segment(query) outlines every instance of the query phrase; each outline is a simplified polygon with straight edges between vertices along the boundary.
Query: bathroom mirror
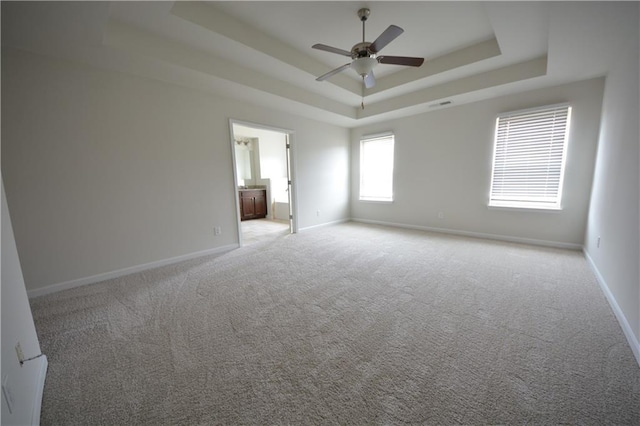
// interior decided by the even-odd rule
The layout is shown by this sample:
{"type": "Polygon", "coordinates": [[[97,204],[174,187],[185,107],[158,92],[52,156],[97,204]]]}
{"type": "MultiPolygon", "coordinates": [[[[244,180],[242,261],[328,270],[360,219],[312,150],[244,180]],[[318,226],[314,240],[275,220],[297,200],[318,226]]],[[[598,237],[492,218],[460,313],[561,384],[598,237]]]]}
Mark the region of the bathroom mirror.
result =
{"type": "Polygon", "coordinates": [[[255,185],[256,179],[253,165],[254,163],[253,159],[254,153],[254,142],[249,138],[237,138],[235,146],[237,178],[238,186],[242,187],[255,185]]]}

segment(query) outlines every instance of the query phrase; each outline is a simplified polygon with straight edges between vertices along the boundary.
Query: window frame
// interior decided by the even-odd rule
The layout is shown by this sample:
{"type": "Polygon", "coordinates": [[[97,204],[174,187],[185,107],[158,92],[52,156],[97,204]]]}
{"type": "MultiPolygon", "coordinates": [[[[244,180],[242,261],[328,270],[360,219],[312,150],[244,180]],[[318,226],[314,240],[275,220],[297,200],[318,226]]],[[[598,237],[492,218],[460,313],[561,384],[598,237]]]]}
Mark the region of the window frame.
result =
{"type": "Polygon", "coordinates": [[[395,160],[395,136],[393,132],[382,132],[384,133],[379,133],[361,136],[359,148],[359,177],[358,200],[362,202],[383,203],[392,203],[394,200],[394,182],[395,160]],[[363,195],[363,165],[365,160],[363,155],[365,143],[390,139],[392,151],[392,155],[390,159],[390,186],[391,190],[388,197],[384,196],[367,195],[363,195]]]}
{"type": "MultiPolygon", "coordinates": [[[[488,208],[493,209],[503,209],[527,211],[533,210],[554,211],[562,210],[562,203],[566,165],[571,130],[572,106],[568,103],[561,103],[507,112],[499,114],[496,118],[494,135],[491,173],[488,200],[488,208]],[[562,152],[560,162],[560,168],[556,196],[554,201],[535,200],[501,200],[496,197],[494,193],[497,154],[499,141],[498,136],[500,128],[501,120],[509,117],[525,115],[530,115],[547,111],[551,111],[566,108],[566,117],[565,130],[562,145],[562,152]]],[[[522,198],[534,198],[531,194],[527,194],[523,192],[522,198]]]]}

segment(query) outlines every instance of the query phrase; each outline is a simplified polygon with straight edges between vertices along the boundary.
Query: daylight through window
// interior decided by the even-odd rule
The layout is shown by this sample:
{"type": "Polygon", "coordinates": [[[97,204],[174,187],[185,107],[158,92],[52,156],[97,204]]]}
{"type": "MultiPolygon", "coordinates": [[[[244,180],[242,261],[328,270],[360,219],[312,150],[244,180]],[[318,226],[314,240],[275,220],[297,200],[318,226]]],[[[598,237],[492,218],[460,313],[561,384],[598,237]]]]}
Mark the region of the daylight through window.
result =
{"type": "Polygon", "coordinates": [[[387,201],[389,202],[393,200],[393,174],[394,152],[394,138],[393,134],[386,134],[366,138],[361,140],[360,147],[360,200],[379,201],[387,201]]]}
{"type": "Polygon", "coordinates": [[[571,113],[571,107],[567,105],[557,105],[509,113],[498,116],[496,124],[495,143],[489,206],[549,209],[561,209],[561,203],[564,169],[568,139],[571,113]]]}

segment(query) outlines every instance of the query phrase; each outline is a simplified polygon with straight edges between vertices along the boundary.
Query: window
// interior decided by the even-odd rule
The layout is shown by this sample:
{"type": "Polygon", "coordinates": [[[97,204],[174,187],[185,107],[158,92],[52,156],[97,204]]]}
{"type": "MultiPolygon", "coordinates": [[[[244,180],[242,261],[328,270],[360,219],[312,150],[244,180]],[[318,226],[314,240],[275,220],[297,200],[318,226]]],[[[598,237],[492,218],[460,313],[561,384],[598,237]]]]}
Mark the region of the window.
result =
{"type": "Polygon", "coordinates": [[[567,105],[555,105],[546,107],[508,113],[499,116],[496,121],[495,144],[489,206],[522,208],[561,209],[562,187],[571,113],[571,107],[567,105]]]}
{"type": "Polygon", "coordinates": [[[394,152],[394,138],[393,134],[385,134],[363,138],[360,143],[360,190],[359,199],[373,201],[393,201],[393,174],[394,152]]]}

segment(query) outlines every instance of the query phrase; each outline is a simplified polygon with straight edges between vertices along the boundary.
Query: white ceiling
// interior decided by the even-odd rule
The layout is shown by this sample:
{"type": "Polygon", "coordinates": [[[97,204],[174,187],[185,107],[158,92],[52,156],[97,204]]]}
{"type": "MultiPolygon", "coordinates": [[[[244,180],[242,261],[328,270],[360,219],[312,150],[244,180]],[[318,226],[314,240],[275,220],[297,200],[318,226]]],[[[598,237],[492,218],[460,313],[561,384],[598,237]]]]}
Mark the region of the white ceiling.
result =
{"type": "Polygon", "coordinates": [[[453,106],[488,98],[606,74],[608,67],[608,51],[616,46],[606,38],[606,24],[606,3],[499,2],[325,2],[242,2],[2,2],[2,45],[46,55],[85,62],[95,66],[140,75],[215,93],[348,127],[433,110],[432,105],[451,99],[453,106]],[[390,23],[401,27],[406,31],[385,48],[383,54],[425,57],[425,64],[419,68],[379,64],[375,70],[377,82],[374,88],[365,91],[355,71],[347,70],[323,82],[314,81],[317,76],[348,62],[349,58],[310,48],[317,42],[348,50],[362,38],[362,30],[357,11],[362,7],[370,7],[371,15],[366,25],[366,41],[373,41],[390,23]],[[359,107],[364,95],[365,110],[359,107]]]}

